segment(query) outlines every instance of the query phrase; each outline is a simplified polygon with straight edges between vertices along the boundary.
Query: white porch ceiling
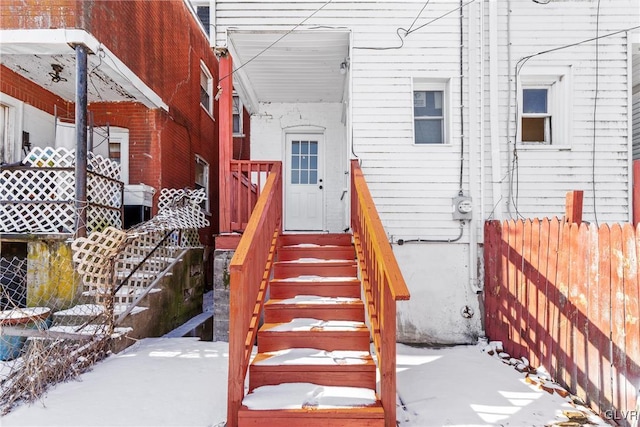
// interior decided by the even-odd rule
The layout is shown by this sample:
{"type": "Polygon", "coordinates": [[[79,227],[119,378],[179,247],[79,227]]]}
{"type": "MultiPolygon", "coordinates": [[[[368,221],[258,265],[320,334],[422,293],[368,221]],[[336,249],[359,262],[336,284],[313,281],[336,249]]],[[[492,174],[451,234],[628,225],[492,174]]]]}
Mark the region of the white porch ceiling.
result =
{"type": "Polygon", "coordinates": [[[341,64],[349,57],[349,33],[333,31],[296,31],[286,34],[280,41],[276,41],[286,33],[282,32],[240,31],[228,30],[228,44],[234,63],[234,86],[243,85],[241,92],[253,94],[256,101],[285,103],[296,102],[304,103],[325,102],[342,102],[347,74],[341,72],[341,64]]]}
{"type": "MultiPolygon", "coordinates": [[[[76,59],[74,51],[70,50],[69,54],[58,54],[54,55],[40,54],[18,54],[2,55],[0,62],[8,68],[51,92],[68,101],[75,102],[76,82],[76,59]],[[59,74],[62,80],[55,82],[49,73],[53,73],[52,64],[60,65],[63,69],[59,74]]],[[[100,64],[100,59],[95,55],[89,55],[87,70],[89,74],[87,81],[88,102],[101,102],[136,101],[136,97],[131,89],[122,86],[115,82],[110,76],[118,72],[103,64],[100,64]]]]}
{"type": "Polygon", "coordinates": [[[82,30],[49,29],[51,30],[0,30],[0,63],[18,74],[70,102],[75,102],[76,84],[76,54],[73,45],[80,44],[87,46],[89,53],[87,60],[87,93],[88,102],[106,102],[135,101],[140,102],[151,108],[162,108],[168,111],[168,107],[156,93],[148,86],[115,55],[90,34],[82,30]],[[57,76],[54,67],[59,69],[57,76]]]}

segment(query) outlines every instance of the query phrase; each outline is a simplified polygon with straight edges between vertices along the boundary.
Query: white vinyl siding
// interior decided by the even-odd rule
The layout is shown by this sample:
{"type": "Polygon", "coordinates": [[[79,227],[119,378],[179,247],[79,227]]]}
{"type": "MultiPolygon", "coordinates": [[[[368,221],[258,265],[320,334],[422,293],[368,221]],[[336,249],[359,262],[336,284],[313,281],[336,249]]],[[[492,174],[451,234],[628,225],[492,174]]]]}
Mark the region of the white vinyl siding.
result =
{"type": "Polygon", "coordinates": [[[632,121],[633,137],[633,159],[636,160],[640,159],[640,92],[633,94],[633,117],[632,121]]]}
{"type": "MultiPolygon", "coordinates": [[[[545,5],[532,2],[511,2],[509,16],[506,2],[497,2],[499,135],[490,135],[488,93],[488,2],[475,2],[463,7],[463,82],[460,86],[460,36],[459,15],[456,11],[405,37],[401,49],[380,49],[402,44],[395,30],[409,27],[424,5],[423,1],[374,2],[342,1],[330,3],[295,30],[312,32],[314,28],[348,29],[352,31],[350,66],[353,152],[359,159],[387,232],[397,237],[451,238],[457,235],[459,223],[452,220],[451,200],[459,191],[461,143],[464,139],[463,187],[465,191],[484,174],[482,186],[483,211],[488,218],[494,209],[493,200],[517,194],[517,210],[504,211],[503,216],[543,217],[563,214],[566,191],[585,190],[584,219],[594,222],[592,184],[595,176],[598,221],[628,221],[629,174],[628,165],[628,83],[627,42],[625,33],[599,40],[600,75],[596,127],[596,162],[592,169],[595,54],[594,42],[531,58],[522,71],[541,66],[571,68],[571,87],[566,96],[572,104],[566,118],[566,144],[518,148],[517,168],[513,164],[517,111],[513,80],[515,64],[520,58],[564,45],[595,37],[596,2],[574,1],[551,2],[545,5]],[[448,144],[414,144],[413,83],[416,78],[431,79],[450,78],[450,116],[448,144]],[[491,139],[496,137],[500,148],[499,196],[492,198],[491,139]],[[515,184],[509,190],[512,169],[515,184]]],[[[251,2],[220,0],[216,2],[218,45],[226,45],[226,30],[290,31],[325,3],[314,1],[273,1],[251,2]]],[[[600,35],[633,25],[633,0],[607,3],[601,10],[600,35]]],[[[457,8],[458,2],[442,1],[429,3],[415,25],[422,25],[457,8]]],[[[479,211],[474,213],[474,220],[481,220],[479,211]]]]}
{"type": "MultiPolygon", "coordinates": [[[[492,138],[499,138],[501,150],[501,193],[505,199],[509,193],[509,180],[514,179],[511,193],[517,204],[506,211],[504,217],[538,217],[563,215],[566,191],[584,190],[584,220],[594,222],[597,216],[598,222],[625,222],[629,220],[628,115],[628,84],[627,39],[625,33],[599,39],[599,74],[596,122],[595,169],[593,166],[593,154],[595,66],[595,43],[591,42],[533,57],[522,68],[522,74],[537,68],[571,67],[571,85],[564,98],[572,103],[566,120],[568,140],[566,145],[517,146],[517,162],[514,163],[513,146],[515,139],[515,121],[516,101],[514,97],[513,79],[515,65],[521,58],[596,37],[596,2],[564,1],[544,5],[531,2],[511,2],[511,15],[505,2],[498,2],[499,135],[491,135],[489,128],[485,127],[485,158],[491,161],[489,143],[492,138]],[[596,216],[592,187],[595,178],[596,216]],[[513,174],[507,171],[513,167],[513,174]]],[[[599,34],[604,35],[633,25],[633,1],[609,2],[601,10],[599,34]]],[[[489,213],[493,209],[491,197],[486,197],[484,210],[489,213]]],[[[486,124],[490,119],[488,105],[485,111],[486,124]]],[[[487,170],[487,183],[492,177],[487,170]]]]}

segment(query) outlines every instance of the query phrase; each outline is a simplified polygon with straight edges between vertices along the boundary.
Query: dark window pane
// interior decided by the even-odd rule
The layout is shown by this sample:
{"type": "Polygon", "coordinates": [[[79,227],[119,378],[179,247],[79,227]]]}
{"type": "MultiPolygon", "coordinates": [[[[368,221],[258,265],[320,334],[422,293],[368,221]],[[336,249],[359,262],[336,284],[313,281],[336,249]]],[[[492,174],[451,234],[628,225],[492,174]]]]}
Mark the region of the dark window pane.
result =
{"type": "Polygon", "coordinates": [[[444,94],[443,91],[414,91],[414,117],[443,117],[443,98],[444,94]]]}
{"type": "Polygon", "coordinates": [[[547,105],[547,101],[548,89],[523,89],[523,114],[538,113],[548,113],[547,105]]]}
{"type": "Polygon", "coordinates": [[[444,143],[443,138],[443,120],[415,120],[415,143],[419,144],[430,143],[444,143]]]}
{"type": "Polygon", "coordinates": [[[315,141],[311,141],[310,144],[310,154],[317,154],[318,147],[318,143],[315,141]]]}
{"type": "Polygon", "coordinates": [[[317,170],[317,156],[310,156],[310,164],[309,169],[313,170],[317,170]]]}
{"type": "Polygon", "coordinates": [[[315,171],[310,171],[309,174],[309,184],[316,184],[317,182],[317,172],[315,171]]]}
{"type": "Polygon", "coordinates": [[[299,172],[295,170],[292,170],[291,173],[291,183],[294,184],[298,184],[299,182],[299,172]]]}
{"type": "Polygon", "coordinates": [[[303,169],[308,169],[308,156],[302,156],[301,159],[301,164],[300,168],[303,169]]]}
{"type": "Polygon", "coordinates": [[[308,184],[308,172],[305,170],[304,170],[300,172],[300,183],[303,184],[308,184]]]}
{"type": "Polygon", "coordinates": [[[209,7],[210,6],[198,6],[197,9],[197,15],[203,26],[205,30],[207,35],[209,35],[210,14],[209,7]]]}
{"type": "Polygon", "coordinates": [[[295,154],[299,154],[300,152],[300,142],[298,141],[292,141],[292,153],[295,154]]]}
{"type": "Polygon", "coordinates": [[[297,155],[293,155],[291,159],[292,161],[292,166],[291,164],[292,169],[299,169],[299,156],[297,155]]]}
{"type": "Polygon", "coordinates": [[[545,140],[545,130],[546,124],[548,119],[543,117],[538,117],[536,118],[522,118],[522,142],[550,142],[545,140]]]}
{"type": "Polygon", "coordinates": [[[206,90],[206,89],[201,87],[200,92],[200,101],[203,106],[208,110],[209,108],[209,95],[206,90]]]}
{"type": "Polygon", "coordinates": [[[240,116],[236,114],[234,114],[233,117],[233,133],[237,134],[241,132],[240,127],[240,116]]]}
{"type": "Polygon", "coordinates": [[[309,152],[309,142],[307,141],[301,141],[301,154],[308,154],[309,152]]]}

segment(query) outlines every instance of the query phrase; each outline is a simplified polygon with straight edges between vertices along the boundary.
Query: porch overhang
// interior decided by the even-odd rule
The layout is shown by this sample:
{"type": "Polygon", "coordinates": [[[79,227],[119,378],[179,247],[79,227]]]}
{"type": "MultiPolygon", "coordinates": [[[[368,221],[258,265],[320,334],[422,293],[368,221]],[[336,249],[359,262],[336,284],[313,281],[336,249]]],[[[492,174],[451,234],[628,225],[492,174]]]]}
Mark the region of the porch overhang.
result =
{"type": "Polygon", "coordinates": [[[76,88],[75,67],[76,57],[74,47],[82,44],[89,50],[88,69],[91,76],[88,88],[88,102],[139,102],[152,109],[161,108],[168,112],[168,106],[157,93],[145,83],[112,52],[90,33],[79,29],[25,29],[21,30],[0,30],[0,63],[65,100],[74,101],[76,88]]]}
{"type": "Polygon", "coordinates": [[[339,103],[346,99],[346,85],[348,72],[351,33],[347,30],[305,29],[290,32],[280,31],[252,31],[227,29],[227,47],[234,60],[234,88],[240,95],[246,108],[252,113],[257,112],[259,102],[282,103],[339,103]]]}

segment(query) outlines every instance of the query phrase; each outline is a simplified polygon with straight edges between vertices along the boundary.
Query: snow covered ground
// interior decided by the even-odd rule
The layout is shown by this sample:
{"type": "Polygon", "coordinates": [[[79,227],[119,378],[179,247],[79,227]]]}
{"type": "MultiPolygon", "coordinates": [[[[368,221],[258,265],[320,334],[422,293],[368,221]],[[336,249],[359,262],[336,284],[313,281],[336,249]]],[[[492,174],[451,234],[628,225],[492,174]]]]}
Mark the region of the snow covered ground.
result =
{"type": "MultiPolygon", "coordinates": [[[[20,406],[0,420],[1,427],[24,426],[198,426],[222,427],[225,423],[228,352],[228,343],[200,341],[196,338],[150,338],[142,340],[122,353],[111,356],[75,381],[64,383],[52,388],[42,400],[33,404],[20,406]]],[[[455,426],[542,426],[567,419],[562,417],[562,410],[575,410],[566,398],[543,391],[526,383],[522,373],[481,351],[480,346],[465,346],[436,349],[398,345],[398,391],[399,397],[398,418],[402,427],[455,426]]],[[[598,425],[608,425],[598,418],[592,417],[591,422],[598,425]]]]}

